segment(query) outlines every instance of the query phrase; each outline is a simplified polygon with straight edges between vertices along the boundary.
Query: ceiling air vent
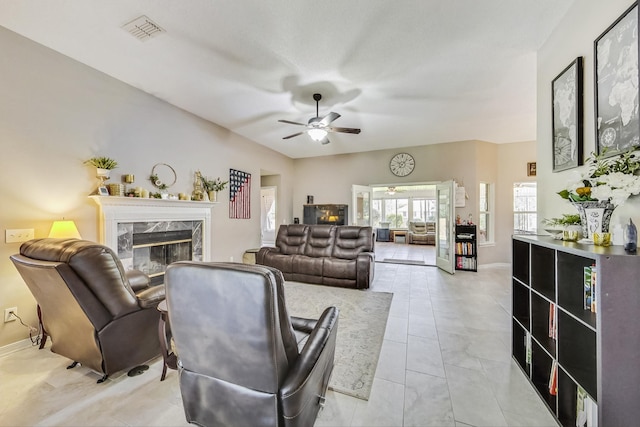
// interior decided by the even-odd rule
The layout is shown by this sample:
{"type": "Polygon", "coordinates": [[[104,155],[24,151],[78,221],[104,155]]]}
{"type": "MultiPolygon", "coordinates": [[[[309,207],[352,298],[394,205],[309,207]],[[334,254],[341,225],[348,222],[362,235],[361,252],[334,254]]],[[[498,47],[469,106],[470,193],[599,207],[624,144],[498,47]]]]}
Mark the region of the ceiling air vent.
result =
{"type": "Polygon", "coordinates": [[[160,27],[160,26],[151,20],[147,17],[143,15],[124,25],[121,27],[141,41],[145,41],[162,33],[166,31],[160,27]]]}

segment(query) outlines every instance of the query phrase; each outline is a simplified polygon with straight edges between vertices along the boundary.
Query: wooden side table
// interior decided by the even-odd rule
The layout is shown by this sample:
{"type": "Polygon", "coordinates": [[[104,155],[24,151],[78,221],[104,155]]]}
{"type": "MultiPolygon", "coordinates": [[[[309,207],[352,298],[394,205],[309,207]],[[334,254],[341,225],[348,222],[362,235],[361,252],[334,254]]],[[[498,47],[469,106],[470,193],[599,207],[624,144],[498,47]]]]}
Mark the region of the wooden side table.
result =
{"type": "Polygon", "coordinates": [[[159,338],[163,360],[163,369],[160,381],[163,381],[166,376],[167,368],[177,369],[177,356],[173,351],[171,345],[172,335],[169,320],[166,300],[164,300],[156,307],[160,313],[160,318],[158,328],[159,338]]]}
{"type": "Polygon", "coordinates": [[[392,232],[392,236],[391,240],[396,243],[406,243],[406,238],[407,230],[393,230],[392,232]]]}

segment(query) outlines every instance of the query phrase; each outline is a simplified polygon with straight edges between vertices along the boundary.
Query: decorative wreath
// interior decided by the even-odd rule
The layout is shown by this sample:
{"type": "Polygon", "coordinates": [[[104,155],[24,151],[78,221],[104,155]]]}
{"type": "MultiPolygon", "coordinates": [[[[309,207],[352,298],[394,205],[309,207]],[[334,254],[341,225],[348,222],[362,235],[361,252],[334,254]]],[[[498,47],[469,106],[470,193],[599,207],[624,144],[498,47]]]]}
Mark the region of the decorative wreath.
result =
{"type": "Polygon", "coordinates": [[[154,165],[151,172],[149,179],[154,186],[160,190],[164,190],[174,185],[177,180],[177,176],[175,170],[169,165],[165,163],[159,163],[154,165]],[[155,170],[160,166],[165,166],[170,170],[173,175],[173,181],[170,183],[165,183],[160,180],[155,170]]]}

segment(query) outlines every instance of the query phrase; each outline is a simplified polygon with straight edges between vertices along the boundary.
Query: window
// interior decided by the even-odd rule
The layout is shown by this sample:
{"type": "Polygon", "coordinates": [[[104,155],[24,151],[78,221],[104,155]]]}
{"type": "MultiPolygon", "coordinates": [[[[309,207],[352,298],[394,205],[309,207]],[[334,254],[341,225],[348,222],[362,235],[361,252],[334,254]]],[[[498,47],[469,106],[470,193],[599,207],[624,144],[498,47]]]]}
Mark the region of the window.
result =
{"type": "Polygon", "coordinates": [[[493,230],[493,212],[492,214],[494,194],[493,193],[493,184],[481,182],[479,189],[479,210],[478,233],[478,243],[488,243],[494,241],[493,230]]]}
{"type": "Polygon", "coordinates": [[[371,202],[372,212],[371,223],[373,227],[380,227],[380,222],[388,222],[390,228],[408,228],[409,221],[435,221],[436,213],[435,185],[429,184],[418,184],[420,185],[396,186],[385,186],[373,187],[373,197],[371,202]]]}
{"type": "Polygon", "coordinates": [[[520,183],[514,183],[513,191],[514,233],[519,234],[535,234],[537,231],[537,184],[534,182],[522,182],[520,183]]]}
{"type": "Polygon", "coordinates": [[[434,199],[412,199],[412,212],[413,212],[411,220],[419,221],[419,220],[427,222],[435,222],[436,200],[434,199]]]}
{"type": "Polygon", "coordinates": [[[408,199],[384,199],[385,215],[385,221],[390,222],[390,228],[408,228],[408,215],[409,211],[408,206],[408,199]]]}
{"type": "Polygon", "coordinates": [[[383,221],[383,210],[382,199],[373,199],[372,202],[372,224],[375,228],[380,226],[380,221],[383,221]]]}

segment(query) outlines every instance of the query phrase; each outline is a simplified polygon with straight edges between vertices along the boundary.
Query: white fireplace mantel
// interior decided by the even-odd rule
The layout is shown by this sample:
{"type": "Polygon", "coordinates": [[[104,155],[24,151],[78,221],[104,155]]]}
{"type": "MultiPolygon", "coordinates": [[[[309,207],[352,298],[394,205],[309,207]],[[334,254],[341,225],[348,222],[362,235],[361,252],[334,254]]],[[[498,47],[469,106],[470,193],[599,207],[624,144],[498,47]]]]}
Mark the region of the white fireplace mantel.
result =
{"type": "Polygon", "coordinates": [[[165,221],[202,221],[203,261],[211,261],[211,210],[218,202],[174,200],[163,199],[89,195],[100,208],[100,242],[116,251],[118,250],[118,223],[165,221]]]}

